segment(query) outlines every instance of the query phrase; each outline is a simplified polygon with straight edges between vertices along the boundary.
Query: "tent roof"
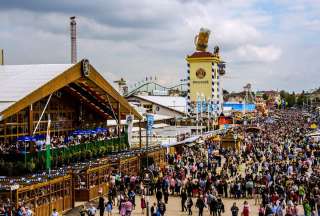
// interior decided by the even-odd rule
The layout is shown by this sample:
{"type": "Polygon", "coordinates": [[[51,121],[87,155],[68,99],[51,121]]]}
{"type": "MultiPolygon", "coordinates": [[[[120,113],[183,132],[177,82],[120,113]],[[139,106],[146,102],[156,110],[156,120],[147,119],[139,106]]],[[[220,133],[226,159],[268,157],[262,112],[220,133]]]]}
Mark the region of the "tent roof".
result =
{"type": "Polygon", "coordinates": [[[37,89],[55,77],[61,74],[66,70],[72,66],[71,64],[41,64],[37,65],[0,65],[0,78],[1,82],[0,89],[0,113],[16,102],[20,100],[24,97],[37,89]]]}
{"type": "MultiPolygon", "coordinates": [[[[83,61],[81,61],[76,64],[51,64],[29,65],[0,65],[0,78],[1,82],[0,89],[0,120],[8,117],[16,113],[30,105],[65,87],[76,97],[82,100],[87,100],[87,103],[98,112],[106,115],[107,106],[115,106],[110,104],[120,103],[120,109],[119,111],[122,115],[131,113],[135,115],[137,119],[142,119],[142,116],[133,108],[129,104],[96,70],[93,66],[89,64],[90,73],[86,75],[83,72],[82,67],[83,61]],[[95,104],[91,103],[94,99],[95,104]]],[[[110,108],[111,110],[116,107],[110,108]]]]}

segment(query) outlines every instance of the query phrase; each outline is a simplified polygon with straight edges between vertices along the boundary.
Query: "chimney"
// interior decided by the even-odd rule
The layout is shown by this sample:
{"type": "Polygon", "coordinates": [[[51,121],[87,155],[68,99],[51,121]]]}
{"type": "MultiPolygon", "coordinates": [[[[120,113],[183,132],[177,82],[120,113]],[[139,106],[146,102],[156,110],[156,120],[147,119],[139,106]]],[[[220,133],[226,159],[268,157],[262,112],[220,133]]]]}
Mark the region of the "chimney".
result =
{"type": "Polygon", "coordinates": [[[4,65],[4,50],[2,49],[0,49],[0,65],[4,65]]]}
{"type": "Polygon", "coordinates": [[[70,17],[70,25],[71,41],[71,63],[73,63],[73,64],[77,63],[77,52],[76,35],[76,25],[75,16],[71,16],[73,17],[70,17]]]}

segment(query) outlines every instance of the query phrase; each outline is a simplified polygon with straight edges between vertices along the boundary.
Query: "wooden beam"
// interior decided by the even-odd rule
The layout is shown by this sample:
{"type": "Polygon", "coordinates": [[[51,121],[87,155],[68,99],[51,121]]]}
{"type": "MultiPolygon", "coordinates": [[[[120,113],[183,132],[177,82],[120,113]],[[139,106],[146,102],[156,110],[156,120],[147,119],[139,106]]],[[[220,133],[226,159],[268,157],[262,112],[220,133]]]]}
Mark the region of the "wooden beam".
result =
{"type": "Polygon", "coordinates": [[[119,101],[118,104],[117,108],[118,114],[117,113],[118,122],[118,135],[120,139],[121,133],[121,129],[120,131],[121,127],[120,129],[121,125],[120,127],[121,123],[121,114],[120,110],[121,106],[119,101]]]}
{"type": "Polygon", "coordinates": [[[139,120],[139,146],[140,150],[142,146],[142,137],[141,124],[141,120],[139,120]]]}
{"type": "Polygon", "coordinates": [[[33,134],[33,105],[31,104],[28,108],[28,131],[30,136],[34,135],[33,134]]]}
{"type": "Polygon", "coordinates": [[[65,90],[72,96],[77,98],[82,102],[84,102],[86,106],[87,106],[91,109],[96,112],[103,117],[105,117],[107,120],[109,116],[97,107],[91,104],[91,103],[88,99],[84,97],[79,93],[69,87],[67,87],[63,89],[65,90]]]}
{"type": "Polygon", "coordinates": [[[81,70],[81,62],[77,64],[76,64],[55,78],[51,80],[49,80],[46,84],[39,88],[34,91],[19,101],[18,101],[6,109],[2,112],[0,114],[2,117],[4,119],[16,113],[25,108],[31,104],[36,102],[45,97],[51,94],[65,86],[75,81],[80,78],[81,78],[82,75],[81,70]]]}
{"type": "Polygon", "coordinates": [[[111,85],[96,71],[94,67],[90,65],[90,73],[88,78],[93,82],[100,88],[104,90],[106,94],[110,95],[112,98],[122,104],[120,105],[123,106],[127,112],[128,113],[133,113],[137,118],[138,119],[142,119],[142,116],[132,107],[130,105],[111,85]]]}

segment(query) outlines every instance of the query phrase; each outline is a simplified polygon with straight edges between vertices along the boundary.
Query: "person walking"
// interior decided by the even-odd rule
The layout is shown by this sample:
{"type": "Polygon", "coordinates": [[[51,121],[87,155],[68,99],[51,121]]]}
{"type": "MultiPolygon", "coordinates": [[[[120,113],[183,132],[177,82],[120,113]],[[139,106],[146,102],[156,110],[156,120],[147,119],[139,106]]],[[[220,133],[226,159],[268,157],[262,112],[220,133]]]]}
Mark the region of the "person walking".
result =
{"type": "Polygon", "coordinates": [[[168,189],[167,188],[164,192],[164,201],[166,205],[168,203],[169,193],[168,189]]]}
{"type": "Polygon", "coordinates": [[[224,205],[220,196],[217,201],[217,210],[218,216],[221,216],[221,213],[224,213],[225,211],[224,205]]]}
{"type": "Polygon", "coordinates": [[[104,215],[105,205],[105,201],[103,195],[102,197],[102,193],[100,193],[99,202],[98,203],[99,215],[102,216],[104,215]]]}
{"type": "Polygon", "coordinates": [[[188,215],[192,215],[192,209],[193,203],[192,198],[193,197],[189,196],[188,195],[187,202],[188,215]]]}
{"type": "Polygon", "coordinates": [[[108,216],[111,216],[112,214],[113,207],[113,203],[111,199],[110,198],[106,204],[105,208],[105,212],[106,211],[108,216]]]}
{"type": "Polygon", "coordinates": [[[205,203],[202,195],[200,195],[197,200],[196,203],[196,208],[200,209],[199,210],[199,216],[203,216],[203,210],[206,206],[206,205],[205,203]]]}
{"type": "Polygon", "coordinates": [[[166,211],[166,206],[164,202],[160,201],[158,204],[158,209],[157,210],[161,216],[165,216],[164,215],[166,211]]]}
{"type": "Polygon", "coordinates": [[[231,208],[231,215],[234,216],[238,216],[239,210],[239,209],[236,204],[235,202],[234,202],[231,208]]]}
{"type": "Polygon", "coordinates": [[[181,195],[181,208],[182,210],[180,211],[184,212],[185,209],[187,212],[187,207],[185,205],[187,198],[187,194],[185,190],[186,189],[182,189],[181,193],[180,197],[181,195]]]}
{"type": "MultiPolygon", "coordinates": [[[[153,204],[150,209],[151,215],[152,216],[157,216],[156,210],[157,206],[156,203],[153,203],[153,204]]],[[[148,212],[148,209],[147,210],[148,212]]]]}
{"type": "Polygon", "coordinates": [[[250,211],[251,213],[250,207],[247,201],[244,201],[244,203],[242,211],[242,216],[250,216],[250,211]]]}
{"type": "Polygon", "coordinates": [[[144,215],[146,207],[146,202],[145,197],[146,196],[142,195],[140,205],[141,203],[142,214],[144,215]]]}

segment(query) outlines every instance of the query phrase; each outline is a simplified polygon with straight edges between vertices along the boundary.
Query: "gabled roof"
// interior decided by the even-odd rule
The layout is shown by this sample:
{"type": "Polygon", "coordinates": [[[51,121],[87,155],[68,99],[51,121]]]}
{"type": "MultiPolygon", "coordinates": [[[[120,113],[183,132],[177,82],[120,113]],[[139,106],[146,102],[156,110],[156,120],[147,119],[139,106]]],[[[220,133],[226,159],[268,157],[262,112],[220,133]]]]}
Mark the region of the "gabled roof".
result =
{"type": "MultiPolygon", "coordinates": [[[[120,106],[120,112],[125,114],[130,113],[134,114],[138,119],[142,119],[142,116],[133,108],[129,104],[96,70],[92,65],[89,65],[90,73],[86,75],[82,72],[82,60],[76,64],[56,64],[34,65],[4,65],[0,66],[0,78],[1,82],[0,89],[0,120],[4,119],[34,103],[67,86],[71,92],[76,88],[83,94],[87,95],[97,103],[106,104],[110,105],[110,103],[119,102],[120,106]]],[[[89,102],[88,103],[99,112],[99,107],[89,102]]],[[[76,92],[80,98],[86,99],[84,96],[76,92]]],[[[102,105],[100,108],[106,106],[102,105]]]]}

